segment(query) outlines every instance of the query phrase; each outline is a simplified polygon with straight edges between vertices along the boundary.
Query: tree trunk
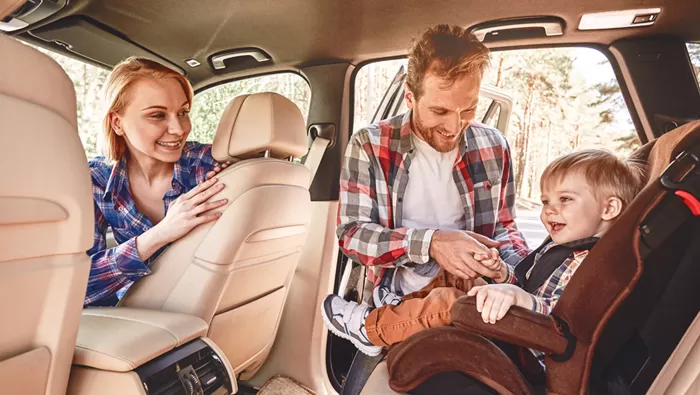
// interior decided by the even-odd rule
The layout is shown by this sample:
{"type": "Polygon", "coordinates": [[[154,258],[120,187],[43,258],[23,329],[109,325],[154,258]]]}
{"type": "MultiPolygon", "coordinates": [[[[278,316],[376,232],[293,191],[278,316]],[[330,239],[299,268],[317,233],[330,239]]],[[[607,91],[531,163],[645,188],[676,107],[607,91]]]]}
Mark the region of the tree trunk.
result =
{"type": "Polygon", "coordinates": [[[503,71],[504,56],[500,56],[499,59],[497,72],[497,76],[495,84],[495,86],[500,88],[501,87],[501,83],[503,71]]]}

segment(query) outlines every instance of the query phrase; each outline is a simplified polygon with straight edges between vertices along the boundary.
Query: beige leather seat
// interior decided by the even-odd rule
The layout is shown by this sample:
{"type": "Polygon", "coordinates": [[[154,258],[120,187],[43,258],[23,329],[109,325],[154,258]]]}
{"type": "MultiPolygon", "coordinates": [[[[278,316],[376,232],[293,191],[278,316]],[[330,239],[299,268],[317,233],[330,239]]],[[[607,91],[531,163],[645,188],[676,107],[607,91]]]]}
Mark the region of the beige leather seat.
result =
{"type": "Polygon", "coordinates": [[[207,336],[218,344],[227,356],[236,374],[244,372],[243,379],[250,377],[264,361],[273,343],[291,280],[307,235],[310,217],[310,171],[302,165],[289,161],[288,157],[301,157],[307,153],[307,139],[304,120],[297,106],[282,96],[272,93],[238,96],[225,109],[214,141],[213,154],[217,161],[233,160],[237,162],[217,176],[226,186],[214,199],[227,198],[229,203],[220,219],[215,222],[198,227],[185,237],[172,244],[152,266],[153,274],[136,282],[119,305],[184,313],[198,316],[211,325],[207,336]]]}
{"type": "MultiPolygon", "coordinates": [[[[93,243],[93,203],[91,195],[91,182],[85,154],[77,132],[76,103],[73,85],[60,66],[43,54],[9,37],[0,35],[0,171],[0,394],[65,394],[91,261],[85,252],[93,243]]],[[[11,5],[0,3],[0,18],[14,9],[21,1],[11,5]]]]}

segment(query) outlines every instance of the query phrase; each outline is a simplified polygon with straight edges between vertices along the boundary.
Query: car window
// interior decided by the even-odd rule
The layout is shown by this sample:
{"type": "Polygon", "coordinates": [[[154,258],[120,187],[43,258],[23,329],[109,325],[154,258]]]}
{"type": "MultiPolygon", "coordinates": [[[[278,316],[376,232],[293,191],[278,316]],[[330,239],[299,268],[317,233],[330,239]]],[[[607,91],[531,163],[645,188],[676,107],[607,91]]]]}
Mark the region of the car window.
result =
{"type": "Polygon", "coordinates": [[[687,43],[687,47],[691,62],[696,76],[700,83],[700,43],[687,43]]]}
{"type": "MultiPolygon", "coordinates": [[[[506,137],[510,145],[514,168],[516,189],[517,223],[531,247],[539,245],[547,235],[539,219],[540,203],[539,178],[547,164],[559,156],[577,150],[589,148],[604,148],[624,158],[641,145],[610,62],[601,52],[588,48],[543,48],[540,49],[493,51],[491,66],[484,78],[483,85],[493,86],[511,97],[513,101],[506,137]]],[[[355,108],[353,129],[358,130],[368,124],[378,103],[399,67],[406,64],[405,59],[369,63],[359,70],[355,82],[355,108]]],[[[490,100],[480,100],[477,119],[482,120],[490,105],[490,100]]],[[[494,118],[489,118],[488,125],[495,126],[494,118]]],[[[499,114],[501,110],[495,106],[494,111],[499,114]]]]}
{"type": "Polygon", "coordinates": [[[88,159],[98,155],[98,137],[101,132],[103,116],[102,111],[102,90],[107,78],[109,71],[105,69],[88,64],[39,47],[33,47],[52,58],[62,67],[73,82],[76,94],[77,108],[77,117],[79,134],[88,159]]]}
{"type": "MultiPolygon", "coordinates": [[[[249,78],[223,84],[201,92],[195,96],[191,114],[192,128],[188,140],[208,143],[212,142],[221,115],[226,105],[236,96],[243,94],[266,92],[276,92],[292,100],[300,109],[305,119],[308,115],[311,92],[307,81],[297,74],[289,73],[280,73],[249,78]]],[[[34,47],[52,58],[62,66],[72,81],[76,92],[78,127],[80,136],[88,159],[100,154],[98,140],[101,131],[103,116],[102,93],[109,71],[62,55],[39,47],[34,47]]]]}
{"type": "Polygon", "coordinates": [[[276,92],[288,98],[298,106],[306,121],[308,115],[311,93],[308,82],[298,74],[290,73],[278,73],[242,79],[213,87],[197,94],[194,99],[193,108],[190,114],[192,122],[192,132],[187,139],[204,143],[211,143],[225,106],[238,95],[266,92],[276,92]]]}

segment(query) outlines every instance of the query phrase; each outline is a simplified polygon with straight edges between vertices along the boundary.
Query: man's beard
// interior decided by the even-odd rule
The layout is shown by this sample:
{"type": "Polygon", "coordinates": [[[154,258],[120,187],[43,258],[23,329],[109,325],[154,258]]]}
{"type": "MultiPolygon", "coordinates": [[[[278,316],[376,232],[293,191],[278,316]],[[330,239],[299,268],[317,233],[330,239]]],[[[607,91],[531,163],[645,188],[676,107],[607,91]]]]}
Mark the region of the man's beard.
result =
{"type": "Polygon", "coordinates": [[[451,151],[457,147],[465,131],[461,130],[458,134],[457,138],[452,139],[452,141],[445,141],[445,138],[438,133],[442,132],[446,134],[451,134],[441,126],[431,128],[427,128],[423,126],[420,116],[418,111],[414,110],[412,114],[412,120],[414,131],[425,141],[436,150],[443,153],[451,151]]]}

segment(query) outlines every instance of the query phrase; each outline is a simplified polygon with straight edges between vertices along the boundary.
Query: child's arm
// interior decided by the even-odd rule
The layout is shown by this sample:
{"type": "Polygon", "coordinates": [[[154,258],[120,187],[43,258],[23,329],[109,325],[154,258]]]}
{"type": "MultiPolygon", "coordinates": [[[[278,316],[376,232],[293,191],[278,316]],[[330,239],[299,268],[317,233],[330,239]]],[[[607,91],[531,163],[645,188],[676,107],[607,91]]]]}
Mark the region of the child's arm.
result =
{"type": "Polygon", "coordinates": [[[517,286],[510,284],[491,284],[483,286],[478,286],[474,287],[468,292],[467,296],[476,296],[476,303],[477,311],[481,313],[483,322],[493,324],[497,321],[503,318],[510,308],[514,305],[528,309],[534,309],[533,296],[517,286]]]}

